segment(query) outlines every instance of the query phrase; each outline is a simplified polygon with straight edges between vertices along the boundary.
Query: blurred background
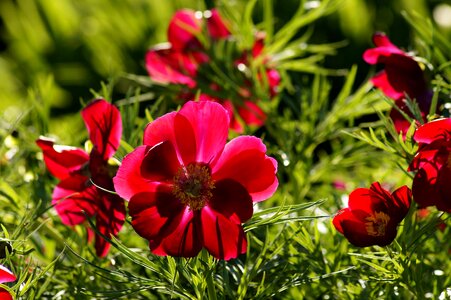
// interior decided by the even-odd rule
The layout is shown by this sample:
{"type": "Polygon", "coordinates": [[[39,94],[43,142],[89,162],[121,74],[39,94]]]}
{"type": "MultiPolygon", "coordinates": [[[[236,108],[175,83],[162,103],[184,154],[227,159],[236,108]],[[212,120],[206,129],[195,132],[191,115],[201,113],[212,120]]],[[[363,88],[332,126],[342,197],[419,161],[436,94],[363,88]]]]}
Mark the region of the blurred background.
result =
{"type": "MultiPolygon", "coordinates": [[[[150,0],[0,0],[0,119],[7,123],[15,122],[25,110],[40,109],[42,105],[48,113],[55,120],[78,111],[81,106],[81,99],[88,100],[93,97],[91,89],[99,91],[102,81],[107,82],[127,73],[146,75],[144,64],[144,54],[151,45],[166,41],[166,30],[168,22],[175,10],[186,7],[202,10],[220,4],[210,0],[176,0],[170,1],[150,0]]],[[[348,68],[355,63],[359,65],[358,84],[368,79],[369,67],[361,59],[363,51],[372,46],[371,37],[374,31],[385,31],[396,45],[408,50],[415,42],[412,38],[411,30],[402,15],[403,11],[418,13],[433,20],[444,35],[451,38],[451,6],[443,1],[425,0],[336,0],[341,2],[339,10],[314,23],[313,34],[310,41],[319,43],[345,41],[345,46],[324,62],[328,68],[348,68]]],[[[289,20],[299,4],[298,0],[273,1],[275,18],[275,31],[289,20]]],[[[262,19],[260,0],[253,14],[256,24],[262,19]]],[[[316,7],[318,1],[305,1],[306,6],[316,7]]],[[[232,5],[244,5],[245,1],[235,0],[232,5]]],[[[120,85],[116,88],[121,91],[120,85]]]]}

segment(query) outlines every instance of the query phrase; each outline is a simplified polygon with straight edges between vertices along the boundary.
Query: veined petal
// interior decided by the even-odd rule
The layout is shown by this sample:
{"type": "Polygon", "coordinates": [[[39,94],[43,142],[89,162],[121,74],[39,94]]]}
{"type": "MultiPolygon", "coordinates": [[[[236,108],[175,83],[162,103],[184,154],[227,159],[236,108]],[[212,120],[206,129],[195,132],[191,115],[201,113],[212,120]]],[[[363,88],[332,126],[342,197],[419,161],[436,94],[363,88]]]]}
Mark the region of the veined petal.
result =
{"type": "Polygon", "coordinates": [[[234,222],[226,218],[226,217],[207,206],[201,210],[201,216],[203,236],[203,241],[204,247],[208,250],[210,254],[219,259],[229,260],[237,257],[241,254],[246,252],[247,244],[246,237],[241,225],[234,222]]]}
{"type": "Polygon", "coordinates": [[[38,146],[42,149],[45,163],[50,173],[57,178],[62,180],[70,176],[70,174],[77,171],[81,169],[83,165],[87,163],[89,159],[89,155],[84,151],[80,149],[74,147],[55,145],[53,141],[45,138],[41,138],[36,141],[38,146]]]}
{"type": "Polygon", "coordinates": [[[250,136],[241,136],[232,140],[226,145],[222,154],[219,160],[212,168],[212,175],[214,180],[219,181],[225,179],[231,179],[241,184],[250,194],[254,202],[262,201],[272,196],[277,189],[278,183],[276,175],[277,167],[276,161],[266,155],[266,148],[260,139],[250,136]]]}
{"type": "Polygon", "coordinates": [[[55,188],[52,195],[52,203],[54,206],[63,223],[67,225],[74,225],[82,223],[86,218],[85,214],[88,216],[93,216],[96,212],[98,208],[99,195],[95,186],[89,184],[89,178],[81,175],[74,175],[60,182],[55,188]]]}

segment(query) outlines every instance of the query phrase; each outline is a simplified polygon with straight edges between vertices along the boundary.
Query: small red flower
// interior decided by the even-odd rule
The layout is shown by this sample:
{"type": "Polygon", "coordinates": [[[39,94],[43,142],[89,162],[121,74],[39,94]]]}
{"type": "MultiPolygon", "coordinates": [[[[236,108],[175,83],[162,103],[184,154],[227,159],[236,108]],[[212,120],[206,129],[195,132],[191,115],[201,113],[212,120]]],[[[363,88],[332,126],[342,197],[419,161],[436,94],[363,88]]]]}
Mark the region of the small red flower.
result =
{"type": "Polygon", "coordinates": [[[158,255],[193,257],[204,247],[216,258],[228,260],[234,258],[246,251],[246,238],[241,224],[250,219],[253,213],[253,203],[265,200],[273,194],[278,186],[276,161],[266,155],[266,148],[260,139],[250,136],[237,137],[226,144],[229,120],[226,110],[220,105],[211,101],[190,102],[185,104],[179,112],[168,113],[149,124],[144,133],[144,144],[126,156],[113,180],[118,194],[129,201],[129,212],[132,218],[132,225],[137,233],[148,240],[151,251],[158,255]]]}
{"type": "MultiPolygon", "coordinates": [[[[15,281],[17,279],[15,275],[8,269],[2,265],[0,265],[0,283],[4,283],[11,282],[15,281]]],[[[9,292],[5,289],[4,288],[0,288],[0,299],[3,300],[13,300],[13,298],[9,292]]]]}
{"type": "MultiPolygon", "coordinates": [[[[397,106],[408,115],[412,116],[404,101],[406,93],[412,99],[416,100],[422,113],[423,119],[427,115],[431,103],[432,93],[428,88],[424,73],[417,62],[409,55],[394,45],[384,33],[375,33],[373,36],[373,41],[376,46],[376,48],[366,50],[363,55],[363,59],[370,64],[384,64],[384,70],[380,72],[371,79],[374,86],[378,88],[388,97],[394,99],[397,106]]],[[[411,124],[394,108],[390,115],[398,132],[406,133],[411,124]]]]}
{"type": "MultiPolygon", "coordinates": [[[[190,91],[184,91],[181,95],[182,99],[192,100],[199,88],[199,76],[198,72],[201,65],[210,62],[212,58],[208,56],[199,39],[205,24],[207,31],[207,38],[212,41],[228,39],[231,35],[226,21],[222,19],[217,10],[213,9],[204,13],[205,18],[198,18],[197,15],[203,13],[185,9],[176,12],[170,22],[168,29],[168,43],[158,45],[146,53],[146,68],[152,80],[162,84],[177,84],[188,87],[190,91]]],[[[242,85],[246,86],[236,96],[238,100],[233,102],[229,99],[220,99],[215,95],[222,90],[217,83],[212,83],[209,88],[204,88],[202,98],[207,98],[222,104],[227,110],[231,119],[230,128],[240,133],[244,131],[243,125],[235,118],[236,114],[247,125],[263,126],[266,116],[262,109],[257,105],[252,97],[250,90],[252,83],[247,81],[242,85]],[[211,90],[211,86],[216,87],[211,90]]],[[[266,76],[270,97],[274,97],[277,93],[280,82],[280,76],[277,70],[268,67],[263,74],[257,74],[260,81],[266,76]]],[[[264,35],[259,34],[250,53],[254,59],[262,55],[264,47],[264,35]]],[[[240,58],[235,60],[234,64],[238,71],[240,64],[249,65],[247,54],[245,52],[240,58]]]]}
{"type": "MultiPolygon", "coordinates": [[[[106,191],[114,191],[112,179],[115,169],[107,163],[119,147],[122,131],[122,124],[119,109],[102,99],[98,99],[92,102],[82,110],[82,115],[89,134],[89,138],[93,145],[92,151],[88,154],[84,150],[72,147],[56,145],[49,139],[41,138],[36,141],[38,145],[42,150],[44,155],[44,161],[50,173],[62,181],[53,190],[52,202],[63,223],[71,226],[83,223],[87,214],[90,218],[95,216],[97,229],[106,236],[115,235],[120,231],[125,219],[125,203],[118,195],[106,191]]],[[[95,246],[97,255],[101,257],[107,255],[110,245],[101,236],[96,235],[95,246]]]]}
{"type": "Polygon", "coordinates": [[[374,245],[385,246],[391,243],[396,237],[398,224],[404,219],[408,212],[411,200],[411,191],[406,185],[399,188],[391,194],[380,186],[379,182],[374,182],[369,189],[365,188],[359,188],[353,191],[349,196],[348,207],[340,210],[333,219],[333,223],[336,229],[347,238],[350,243],[359,247],[365,247],[374,245]]]}
{"type": "Polygon", "coordinates": [[[409,171],[417,171],[413,181],[412,187],[413,197],[420,207],[436,206],[439,211],[451,212],[451,119],[447,118],[430,122],[423,125],[417,129],[414,135],[414,139],[419,143],[419,148],[414,158],[409,167],[409,171]]]}

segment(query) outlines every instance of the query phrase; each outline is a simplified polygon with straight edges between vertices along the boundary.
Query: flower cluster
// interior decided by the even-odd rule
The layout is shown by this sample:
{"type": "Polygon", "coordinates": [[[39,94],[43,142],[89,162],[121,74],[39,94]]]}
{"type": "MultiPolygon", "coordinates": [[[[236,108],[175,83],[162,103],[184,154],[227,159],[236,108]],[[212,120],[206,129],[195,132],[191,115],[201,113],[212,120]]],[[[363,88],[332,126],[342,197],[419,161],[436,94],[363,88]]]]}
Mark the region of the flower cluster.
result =
{"type": "MultiPolygon", "coordinates": [[[[95,217],[97,229],[100,233],[108,237],[111,235],[115,236],[121,229],[125,219],[125,208],[124,201],[114,193],[113,179],[116,167],[108,163],[119,146],[122,133],[122,123],[119,109],[102,99],[98,99],[86,106],[81,113],[89,134],[89,137],[93,147],[90,153],[74,147],[57,145],[50,139],[41,137],[37,142],[38,146],[42,149],[44,156],[44,161],[50,173],[60,180],[59,184],[55,187],[52,197],[52,203],[55,207],[63,223],[71,226],[83,223],[87,217],[95,217]]],[[[97,234],[95,240],[96,254],[101,257],[105,256],[108,252],[110,245],[104,238],[97,234]]],[[[89,227],[87,232],[92,235],[89,227]]]]}
{"type": "Polygon", "coordinates": [[[412,117],[412,113],[405,102],[406,97],[417,102],[424,121],[430,108],[432,96],[432,92],[429,90],[424,73],[419,64],[412,56],[392,44],[388,37],[382,33],[376,33],[373,37],[373,41],[376,46],[376,48],[366,50],[363,55],[363,59],[370,64],[384,64],[384,70],[375,75],[371,80],[374,86],[378,88],[388,97],[394,100],[397,107],[391,110],[390,115],[398,132],[402,132],[405,135],[410,126],[410,124],[399,111],[400,110],[412,117]]]}
{"type": "Polygon", "coordinates": [[[267,85],[270,99],[275,96],[280,82],[280,76],[277,70],[268,66],[268,58],[264,56],[264,34],[260,33],[256,35],[256,40],[251,50],[240,54],[233,62],[233,66],[223,66],[229,69],[236,69],[237,77],[242,79],[233,84],[234,88],[227,88],[223,83],[221,76],[210,76],[215,73],[208,65],[220,63],[215,51],[210,51],[207,45],[213,45],[220,41],[231,43],[235,42],[226,21],[223,20],[216,9],[202,13],[185,9],[176,12],[168,27],[168,43],[157,45],[146,53],[146,65],[148,73],[153,81],[164,84],[176,84],[184,87],[177,97],[187,100],[192,100],[197,90],[201,91],[199,100],[214,101],[221,103],[226,109],[230,118],[230,128],[239,133],[243,132],[243,122],[248,125],[260,126],[264,124],[266,116],[262,109],[257,104],[258,99],[252,94],[253,82],[248,74],[251,61],[258,59],[264,63],[264,71],[257,71],[256,76],[262,85],[267,85]],[[221,78],[216,80],[212,78],[221,78]]]}

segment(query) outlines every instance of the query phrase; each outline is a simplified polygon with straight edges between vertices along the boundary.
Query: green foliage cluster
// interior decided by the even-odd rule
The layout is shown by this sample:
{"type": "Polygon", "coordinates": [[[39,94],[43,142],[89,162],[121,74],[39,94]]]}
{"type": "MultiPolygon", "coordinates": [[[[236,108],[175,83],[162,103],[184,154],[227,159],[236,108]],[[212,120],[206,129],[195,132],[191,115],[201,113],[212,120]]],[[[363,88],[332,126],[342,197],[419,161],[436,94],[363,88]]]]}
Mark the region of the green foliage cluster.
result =
{"type": "MultiPolygon", "coordinates": [[[[338,209],[346,205],[346,197],[355,187],[368,187],[371,182],[380,181],[391,187],[410,184],[412,175],[405,170],[416,149],[412,138],[414,123],[405,140],[398,135],[386,113],[392,103],[367,83],[367,68],[360,65],[362,49],[370,47],[369,39],[375,29],[390,30],[390,24],[404,23],[405,32],[398,28],[393,30],[394,35],[409,32],[405,45],[414,45],[426,68],[431,69],[431,81],[438,105],[445,107],[450,100],[451,82],[451,46],[449,29],[439,28],[432,22],[430,10],[436,3],[424,1],[386,1],[388,6],[377,6],[378,1],[336,0],[311,1],[299,0],[282,1],[264,0],[242,1],[134,1],[13,0],[0,2],[0,15],[4,24],[2,39],[7,47],[0,54],[0,224],[0,262],[12,270],[19,280],[4,286],[18,299],[165,299],[408,299],[439,298],[451,293],[451,265],[449,261],[451,225],[448,215],[434,211],[426,218],[419,219],[414,204],[399,230],[398,237],[392,245],[385,247],[355,248],[332,227],[331,218],[338,209]],[[174,91],[150,81],[144,70],[144,53],[149,46],[166,40],[167,23],[175,10],[184,7],[206,9],[216,5],[232,25],[232,32],[242,38],[242,49],[249,48],[255,27],[266,32],[266,52],[272,56],[282,75],[282,92],[272,101],[262,98],[262,106],[269,118],[262,129],[246,128],[246,133],[261,136],[268,148],[268,154],[278,160],[280,187],[272,198],[255,206],[253,218],[244,225],[249,244],[247,253],[232,261],[217,261],[204,251],[193,259],[159,257],[151,254],[146,241],[138,236],[127,221],[118,238],[111,238],[112,249],[106,259],[98,259],[83,227],[65,227],[51,205],[51,194],[56,181],[45,169],[41,154],[34,142],[40,134],[51,135],[61,144],[82,146],[87,137],[78,111],[81,105],[95,97],[103,97],[119,106],[124,124],[123,140],[115,157],[120,160],[142,141],[142,133],[146,124],[180,105],[168,100],[174,91]],[[353,55],[337,63],[347,51],[353,55]],[[442,223],[447,224],[442,231],[436,226],[442,223]],[[324,35],[338,33],[332,40],[324,35]]],[[[258,95],[264,95],[266,90],[263,82],[255,88],[258,95]]]]}

